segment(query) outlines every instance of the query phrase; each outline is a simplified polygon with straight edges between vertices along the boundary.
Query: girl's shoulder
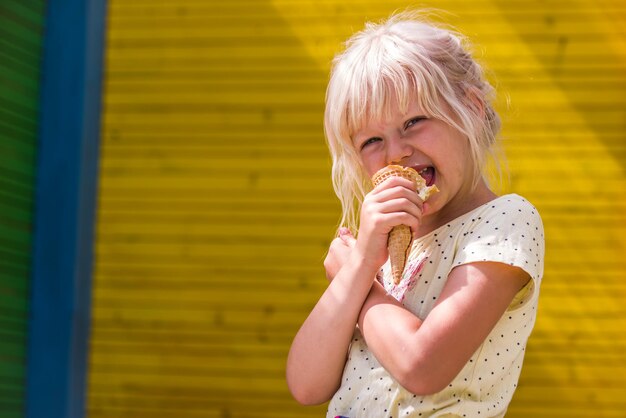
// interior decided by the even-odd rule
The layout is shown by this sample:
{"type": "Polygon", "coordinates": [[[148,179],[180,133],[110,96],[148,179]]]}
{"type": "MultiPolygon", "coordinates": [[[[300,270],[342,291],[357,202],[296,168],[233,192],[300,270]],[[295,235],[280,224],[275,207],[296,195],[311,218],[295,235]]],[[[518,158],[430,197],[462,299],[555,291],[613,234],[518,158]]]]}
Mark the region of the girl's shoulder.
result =
{"type": "Polygon", "coordinates": [[[515,209],[519,211],[530,210],[530,212],[538,212],[532,203],[531,203],[524,197],[518,194],[511,193],[509,194],[501,195],[469,212],[462,216],[466,216],[476,211],[481,212],[490,212],[495,210],[510,209],[508,210],[515,209]]]}
{"type": "Polygon", "coordinates": [[[537,212],[537,211],[533,204],[529,202],[526,198],[518,194],[512,193],[499,196],[492,200],[486,203],[481,207],[485,208],[494,209],[503,207],[507,207],[521,209],[526,208],[531,209],[531,211],[537,212]]]}
{"type": "Polygon", "coordinates": [[[524,225],[537,227],[542,229],[542,222],[538,210],[525,198],[517,194],[507,194],[498,197],[477,207],[434,230],[430,233],[424,236],[425,240],[449,231],[462,231],[471,228],[483,227],[494,228],[496,231],[507,226],[514,228],[519,227],[524,225]],[[502,224],[499,226],[493,226],[496,224],[502,224]],[[523,223],[519,223],[523,218],[523,223]]]}
{"type": "Polygon", "coordinates": [[[527,227],[531,227],[539,229],[543,229],[541,217],[536,207],[525,198],[517,194],[507,194],[498,197],[476,209],[467,215],[473,218],[478,218],[482,224],[487,224],[495,222],[504,226],[509,226],[514,229],[523,229],[527,227]]]}
{"type": "Polygon", "coordinates": [[[455,257],[454,265],[483,261],[496,261],[519,267],[528,272],[530,276],[538,280],[543,276],[543,261],[545,250],[545,242],[543,225],[538,210],[525,198],[516,194],[509,194],[497,198],[476,209],[466,218],[455,243],[458,251],[455,257]]]}

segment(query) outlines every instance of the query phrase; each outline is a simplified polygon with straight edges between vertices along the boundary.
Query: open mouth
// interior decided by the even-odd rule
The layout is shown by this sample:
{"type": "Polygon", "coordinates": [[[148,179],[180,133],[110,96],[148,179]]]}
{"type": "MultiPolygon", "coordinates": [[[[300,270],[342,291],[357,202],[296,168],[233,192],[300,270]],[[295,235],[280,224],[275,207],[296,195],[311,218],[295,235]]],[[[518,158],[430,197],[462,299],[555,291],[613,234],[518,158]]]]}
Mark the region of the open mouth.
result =
{"type": "Polygon", "coordinates": [[[431,186],[434,184],[435,180],[435,171],[434,167],[426,167],[418,171],[418,174],[425,180],[426,186],[431,186]]]}

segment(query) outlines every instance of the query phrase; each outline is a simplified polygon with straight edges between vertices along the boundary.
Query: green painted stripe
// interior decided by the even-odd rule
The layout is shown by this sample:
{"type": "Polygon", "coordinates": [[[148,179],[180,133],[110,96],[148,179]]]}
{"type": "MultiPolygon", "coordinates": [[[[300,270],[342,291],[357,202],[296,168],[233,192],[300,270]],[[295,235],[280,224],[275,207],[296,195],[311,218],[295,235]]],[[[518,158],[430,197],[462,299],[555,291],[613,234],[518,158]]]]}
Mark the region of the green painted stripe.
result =
{"type": "MultiPolygon", "coordinates": [[[[0,346],[0,362],[23,363],[26,358],[24,349],[24,345],[26,342],[26,333],[18,334],[19,329],[15,329],[15,333],[13,336],[9,335],[4,335],[4,332],[0,334],[4,337],[8,337],[8,340],[3,340],[0,346]]],[[[26,322],[18,325],[21,328],[26,328],[26,322]]],[[[4,327],[4,324],[0,325],[4,327]]]]}
{"type": "Polygon", "coordinates": [[[12,126],[18,129],[23,129],[28,132],[32,132],[36,127],[36,113],[31,111],[31,117],[29,118],[25,117],[25,114],[19,114],[15,109],[4,107],[6,106],[10,106],[10,104],[0,98],[0,120],[2,120],[2,125],[8,126],[12,126]]]}
{"type": "MultiPolygon", "coordinates": [[[[24,346],[26,342],[25,334],[16,341],[7,340],[3,340],[0,346],[0,363],[25,363],[26,357],[24,350],[24,346]]],[[[25,328],[27,324],[20,324],[20,328],[25,328]]]]}
{"type": "Polygon", "coordinates": [[[14,346],[19,350],[20,345],[22,350],[21,352],[24,359],[26,356],[24,349],[24,346],[26,342],[26,326],[22,326],[22,329],[6,330],[0,331],[0,338],[2,338],[2,343],[1,345],[7,347],[14,346]]]}
{"type": "Polygon", "coordinates": [[[17,405],[13,405],[9,402],[2,401],[0,404],[0,418],[23,418],[23,404],[20,400],[15,402],[21,402],[17,405]]]}
{"type": "Polygon", "coordinates": [[[8,151],[8,153],[0,155],[0,176],[5,176],[20,182],[33,183],[35,176],[30,163],[19,158],[18,156],[8,151]]]}
{"type": "Polygon", "coordinates": [[[31,211],[33,206],[33,201],[30,199],[23,199],[13,195],[6,191],[2,190],[2,186],[0,186],[0,201],[2,201],[2,205],[7,207],[11,207],[17,210],[26,211],[31,211]]]}
{"type": "MultiPolygon", "coordinates": [[[[0,315],[0,328],[5,332],[10,333],[15,336],[18,335],[24,335],[24,325],[27,323],[26,318],[10,318],[0,315]]],[[[22,351],[18,351],[20,352],[14,350],[15,343],[11,344],[7,344],[2,346],[8,350],[4,353],[14,356],[24,356],[25,353],[22,351]]],[[[8,343],[8,340],[3,342],[8,343]]]]}
{"type": "MultiPolygon", "coordinates": [[[[28,277],[25,277],[18,272],[16,275],[15,272],[10,274],[6,272],[0,272],[0,294],[0,298],[4,297],[8,298],[11,297],[20,298],[26,300],[28,299],[29,295],[28,277]]],[[[12,317],[13,312],[6,312],[0,309],[0,320],[5,321],[19,322],[23,318],[16,317],[12,317]]]]}
{"type": "Polygon", "coordinates": [[[18,266],[24,263],[24,260],[28,261],[31,257],[30,258],[30,253],[26,252],[21,253],[11,252],[4,246],[0,245],[0,257],[7,257],[7,254],[11,258],[5,261],[5,266],[10,267],[11,265],[18,266]]]}
{"type": "Polygon", "coordinates": [[[30,233],[20,231],[19,229],[7,227],[0,224],[0,253],[4,252],[6,257],[8,257],[14,262],[28,260],[30,257],[30,237],[29,239],[30,233]]]}
{"type": "Polygon", "coordinates": [[[23,75],[24,76],[23,83],[34,83],[36,87],[38,84],[38,70],[37,66],[39,62],[35,60],[28,61],[20,60],[0,48],[0,62],[2,62],[2,66],[23,75]]]}
{"type": "Polygon", "coordinates": [[[15,170],[11,170],[3,165],[0,159],[0,178],[3,178],[5,183],[9,184],[13,184],[14,186],[19,188],[21,186],[25,188],[25,190],[29,192],[33,190],[33,186],[32,182],[34,177],[32,173],[21,173],[15,170]]]}
{"type": "MultiPolygon", "coordinates": [[[[29,270],[28,266],[24,265],[17,265],[10,263],[6,260],[0,260],[0,274],[7,276],[11,276],[15,275],[21,277],[27,277],[29,270]]],[[[0,308],[0,315],[2,315],[2,311],[0,308]]]]}
{"type": "Polygon", "coordinates": [[[17,47],[21,47],[29,51],[37,51],[41,45],[41,36],[42,28],[38,26],[29,24],[25,21],[18,22],[0,14],[0,36],[6,37],[6,39],[14,40],[17,47]]]}
{"type": "MultiPolygon", "coordinates": [[[[14,383],[8,383],[2,382],[0,385],[0,399],[13,399],[17,402],[21,403],[24,402],[20,399],[24,397],[24,391],[21,384],[17,385],[14,383]]],[[[3,410],[0,414],[4,413],[3,410]]]]}
{"type": "Polygon", "coordinates": [[[30,67],[15,65],[15,63],[10,61],[9,62],[5,61],[3,66],[0,67],[0,80],[4,82],[7,90],[22,92],[25,96],[37,98],[39,83],[33,76],[36,73],[30,67]]]}
{"type": "Polygon", "coordinates": [[[2,5],[2,9],[5,16],[9,16],[14,20],[26,23],[34,27],[42,28],[42,15],[44,12],[45,8],[43,3],[38,4],[35,2],[27,2],[12,0],[3,0],[2,5]]]}
{"type": "MultiPolygon", "coordinates": [[[[4,261],[2,266],[0,266],[0,271],[6,276],[12,276],[18,274],[17,278],[21,278],[23,276],[19,276],[19,268],[24,259],[30,259],[30,254],[26,254],[18,255],[13,254],[10,256],[12,259],[4,261]],[[17,268],[17,274],[15,269],[13,273],[10,273],[11,269],[17,268]]],[[[4,248],[0,247],[0,256],[4,257],[6,256],[6,252],[4,248]]]]}
{"type": "MultiPolygon", "coordinates": [[[[28,294],[21,295],[21,297],[14,295],[7,296],[0,293],[0,308],[13,310],[20,312],[26,312],[27,305],[28,299],[28,294]]],[[[3,332],[8,332],[7,330],[3,330],[3,332]]]]}
{"type": "Polygon", "coordinates": [[[10,155],[13,153],[7,153],[7,154],[0,156],[0,176],[7,177],[15,181],[30,184],[34,181],[35,175],[29,162],[23,161],[16,156],[18,155],[10,155]]]}
{"type": "MultiPolygon", "coordinates": [[[[30,291],[28,284],[28,278],[13,274],[10,275],[2,272],[0,272],[0,284],[1,282],[0,288],[5,289],[1,291],[9,289],[25,294],[30,291]]],[[[24,320],[24,318],[19,318],[8,316],[3,316],[0,311],[0,321],[22,323],[24,320]]],[[[1,325],[0,324],[0,329],[3,329],[1,325]]]]}
{"type": "MultiPolygon", "coordinates": [[[[5,121],[1,119],[2,117],[0,115],[0,135],[3,139],[4,144],[12,144],[21,143],[30,146],[34,146],[36,139],[36,134],[28,130],[11,124],[5,123],[5,121]]],[[[2,110],[0,108],[0,113],[2,110]]]]}
{"type": "Polygon", "coordinates": [[[31,197],[33,190],[33,185],[20,184],[15,182],[10,179],[0,177],[0,198],[6,197],[17,200],[23,202],[32,202],[31,197]]]}
{"type": "Polygon", "coordinates": [[[0,29],[0,56],[6,55],[20,61],[24,64],[36,69],[40,62],[37,56],[33,55],[26,50],[18,47],[20,46],[11,42],[16,40],[14,39],[8,39],[6,33],[0,29]]]}
{"type": "Polygon", "coordinates": [[[11,222],[28,223],[30,224],[31,220],[31,211],[32,205],[25,205],[21,208],[17,208],[3,201],[0,201],[0,218],[4,219],[6,223],[7,222],[11,222]]]}
{"type": "Polygon", "coordinates": [[[24,376],[25,372],[25,363],[5,363],[0,369],[0,378],[20,378],[24,376]]]}
{"type": "Polygon", "coordinates": [[[20,116],[35,120],[36,120],[38,111],[36,107],[37,105],[36,97],[30,97],[19,92],[12,92],[5,89],[0,89],[0,106],[6,106],[7,108],[20,116]]]}
{"type": "MultiPolygon", "coordinates": [[[[26,301],[14,301],[0,298],[0,311],[10,312],[14,315],[26,316],[28,313],[28,307],[26,301]]],[[[0,331],[0,338],[5,339],[13,338],[15,342],[20,340],[17,339],[18,336],[11,333],[7,331],[0,331]]],[[[0,371],[2,368],[0,366],[0,371]]]]}
{"type": "Polygon", "coordinates": [[[16,388],[14,383],[12,382],[7,382],[0,380],[0,392],[1,396],[6,396],[12,394],[23,394],[23,389],[16,388]]]}
{"type": "Polygon", "coordinates": [[[13,153],[14,156],[31,165],[31,168],[35,161],[36,156],[35,151],[35,143],[34,139],[35,137],[33,134],[33,141],[26,142],[20,141],[13,141],[12,138],[5,137],[0,144],[0,155],[8,155],[8,153],[13,153]]]}
{"type": "Polygon", "coordinates": [[[4,201],[0,201],[0,212],[5,219],[12,220],[19,222],[31,222],[31,218],[32,202],[27,202],[20,205],[16,205],[15,202],[9,202],[2,200],[4,201]]]}
{"type": "Polygon", "coordinates": [[[18,268],[21,266],[26,266],[26,264],[30,259],[30,255],[21,255],[8,252],[5,248],[0,248],[0,257],[5,258],[0,265],[0,272],[4,268],[18,268]]]}

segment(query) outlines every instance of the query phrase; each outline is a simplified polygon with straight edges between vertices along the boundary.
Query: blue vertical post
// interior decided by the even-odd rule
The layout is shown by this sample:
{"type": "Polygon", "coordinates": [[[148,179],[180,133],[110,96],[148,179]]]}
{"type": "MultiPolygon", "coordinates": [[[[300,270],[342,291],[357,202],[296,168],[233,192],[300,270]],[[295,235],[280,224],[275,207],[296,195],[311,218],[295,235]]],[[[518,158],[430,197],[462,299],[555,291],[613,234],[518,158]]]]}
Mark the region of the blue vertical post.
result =
{"type": "Polygon", "coordinates": [[[103,55],[106,15],[106,0],[48,0],[46,12],[42,69],[39,135],[33,239],[31,294],[26,381],[26,418],[79,418],[85,415],[86,384],[91,302],[92,261],[98,166],[103,55]]]}

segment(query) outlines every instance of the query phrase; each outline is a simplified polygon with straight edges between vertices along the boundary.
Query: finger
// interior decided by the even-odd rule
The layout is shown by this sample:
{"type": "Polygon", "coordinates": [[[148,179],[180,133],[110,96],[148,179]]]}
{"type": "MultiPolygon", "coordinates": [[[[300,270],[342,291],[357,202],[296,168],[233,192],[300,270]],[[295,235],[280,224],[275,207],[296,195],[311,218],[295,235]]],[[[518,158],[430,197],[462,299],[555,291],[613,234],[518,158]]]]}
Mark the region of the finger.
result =
{"type": "Polygon", "coordinates": [[[404,198],[399,198],[385,201],[377,204],[375,209],[381,213],[407,213],[417,218],[421,218],[423,210],[422,211],[423,206],[422,203],[416,203],[408,199],[403,197],[404,198]]]}
{"type": "Polygon", "coordinates": [[[356,240],[349,229],[342,226],[339,230],[339,238],[347,245],[351,247],[353,247],[356,241],[356,240]]]}
{"type": "Polygon", "coordinates": [[[415,190],[409,189],[403,186],[394,186],[394,187],[386,189],[379,191],[372,196],[372,200],[378,202],[383,202],[389,200],[402,198],[410,201],[421,208],[423,201],[415,190]]]}
{"type": "Polygon", "coordinates": [[[405,225],[410,227],[413,232],[416,232],[419,227],[421,220],[420,218],[408,213],[404,212],[393,212],[395,213],[383,214],[382,217],[382,221],[388,225],[389,230],[394,227],[400,225],[405,225]]]}
{"type": "Polygon", "coordinates": [[[391,188],[399,186],[406,188],[416,193],[417,189],[416,184],[410,180],[402,177],[397,176],[393,176],[386,179],[381,183],[375,187],[374,187],[373,191],[380,191],[391,188]]]}

